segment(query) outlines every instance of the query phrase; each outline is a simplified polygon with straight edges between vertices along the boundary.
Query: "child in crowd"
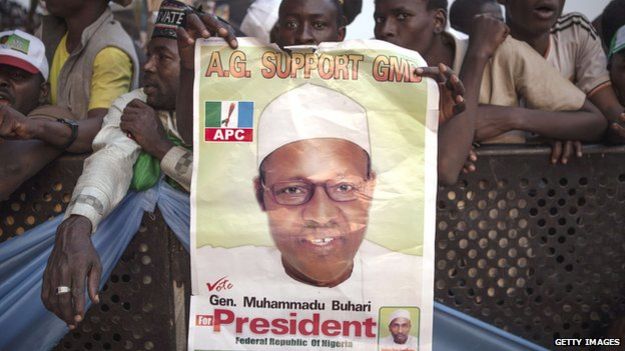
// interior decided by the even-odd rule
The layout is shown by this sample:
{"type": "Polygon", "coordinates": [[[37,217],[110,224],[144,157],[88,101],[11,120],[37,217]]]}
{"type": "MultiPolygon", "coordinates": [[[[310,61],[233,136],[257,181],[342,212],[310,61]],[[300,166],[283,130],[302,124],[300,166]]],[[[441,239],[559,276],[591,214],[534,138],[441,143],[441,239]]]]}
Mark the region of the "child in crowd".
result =
{"type": "Polygon", "coordinates": [[[599,37],[589,20],[584,15],[577,13],[572,13],[562,16],[565,0],[542,1],[538,0],[497,0],[506,7],[507,22],[511,30],[511,35],[515,38],[526,42],[537,52],[542,56],[566,78],[573,82],[603,114],[612,124],[610,131],[619,130],[617,126],[625,120],[624,109],[617,99],[607,68],[607,60],[599,37]]]}
{"type": "Polygon", "coordinates": [[[477,101],[479,91],[479,105],[475,128],[475,137],[477,141],[512,143],[525,143],[524,132],[533,132],[548,138],[593,141],[600,139],[604,132],[606,124],[599,111],[588,101],[582,92],[561,76],[527,45],[512,38],[504,39],[509,28],[490,16],[477,16],[474,33],[468,42],[454,37],[445,31],[447,0],[377,0],[375,15],[376,22],[375,35],[377,39],[385,40],[406,48],[418,51],[429,62],[442,62],[461,72],[463,82],[467,74],[480,68],[475,63],[492,54],[492,58],[487,64],[485,69],[479,71],[482,87],[474,90],[467,88],[467,107],[470,103],[471,92],[477,101]]]}

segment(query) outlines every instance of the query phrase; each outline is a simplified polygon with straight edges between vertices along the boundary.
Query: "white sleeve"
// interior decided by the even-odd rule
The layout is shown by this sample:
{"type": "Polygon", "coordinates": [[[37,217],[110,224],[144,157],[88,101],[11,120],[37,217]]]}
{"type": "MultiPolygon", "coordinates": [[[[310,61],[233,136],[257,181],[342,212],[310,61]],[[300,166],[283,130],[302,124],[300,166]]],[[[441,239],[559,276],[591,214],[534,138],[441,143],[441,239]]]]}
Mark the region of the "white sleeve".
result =
{"type": "Polygon", "coordinates": [[[180,146],[176,146],[169,150],[161,161],[161,168],[164,173],[182,186],[185,190],[189,191],[191,182],[193,158],[193,153],[180,146]]]}
{"type": "Polygon", "coordinates": [[[113,104],[104,118],[102,128],[93,141],[93,154],[84,161],[83,172],[78,181],[65,215],[66,218],[72,215],[81,215],[87,217],[92,222],[92,232],[95,232],[100,221],[105,217],[116,207],[126,194],[133,176],[133,167],[141,149],[139,145],[125,134],[119,127],[121,116],[124,108],[135,96],[132,92],[117,99],[113,104]]]}

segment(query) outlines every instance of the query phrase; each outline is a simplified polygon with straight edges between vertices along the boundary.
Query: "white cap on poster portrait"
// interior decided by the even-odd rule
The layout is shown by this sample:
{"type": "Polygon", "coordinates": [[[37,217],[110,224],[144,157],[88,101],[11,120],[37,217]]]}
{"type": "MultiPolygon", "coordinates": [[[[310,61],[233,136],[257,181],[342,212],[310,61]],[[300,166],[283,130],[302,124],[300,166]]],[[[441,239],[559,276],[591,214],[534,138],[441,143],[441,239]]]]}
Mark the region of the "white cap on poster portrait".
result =
{"type": "Polygon", "coordinates": [[[281,95],[271,102],[267,106],[260,116],[257,133],[258,145],[258,168],[269,154],[287,144],[303,140],[325,138],[335,138],[349,141],[359,146],[371,156],[371,151],[367,113],[363,107],[351,98],[335,90],[311,84],[304,84],[281,95]]]}
{"type": "Polygon", "coordinates": [[[411,320],[411,318],[410,314],[407,310],[401,309],[397,309],[399,310],[394,311],[389,318],[389,322],[391,322],[396,319],[398,318],[402,318],[406,319],[411,320]]]}

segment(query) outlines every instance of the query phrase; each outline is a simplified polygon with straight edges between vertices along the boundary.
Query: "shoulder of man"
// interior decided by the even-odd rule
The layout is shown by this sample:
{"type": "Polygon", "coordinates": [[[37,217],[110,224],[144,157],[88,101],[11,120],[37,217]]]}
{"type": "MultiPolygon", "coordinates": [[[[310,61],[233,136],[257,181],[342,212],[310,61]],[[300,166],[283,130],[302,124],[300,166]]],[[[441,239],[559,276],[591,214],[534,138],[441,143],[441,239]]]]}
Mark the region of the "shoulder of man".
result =
{"type": "Polygon", "coordinates": [[[588,18],[582,14],[577,12],[573,12],[562,16],[557,20],[555,25],[551,28],[551,34],[560,37],[570,37],[574,39],[584,35],[589,36],[594,40],[599,40],[599,36],[588,18]]]}

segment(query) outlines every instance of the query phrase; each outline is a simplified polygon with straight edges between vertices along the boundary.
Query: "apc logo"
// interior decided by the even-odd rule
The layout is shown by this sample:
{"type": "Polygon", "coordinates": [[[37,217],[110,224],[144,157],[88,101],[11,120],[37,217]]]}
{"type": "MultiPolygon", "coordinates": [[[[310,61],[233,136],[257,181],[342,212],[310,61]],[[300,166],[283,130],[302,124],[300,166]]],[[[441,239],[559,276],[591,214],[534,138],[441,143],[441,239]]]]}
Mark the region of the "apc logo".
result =
{"type": "Polygon", "coordinates": [[[214,317],[211,315],[196,315],[196,326],[206,327],[207,326],[213,326],[214,322],[214,317]]]}
{"type": "Polygon", "coordinates": [[[212,142],[253,142],[253,124],[254,102],[226,101],[207,101],[205,104],[205,141],[212,142]]]}

